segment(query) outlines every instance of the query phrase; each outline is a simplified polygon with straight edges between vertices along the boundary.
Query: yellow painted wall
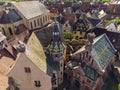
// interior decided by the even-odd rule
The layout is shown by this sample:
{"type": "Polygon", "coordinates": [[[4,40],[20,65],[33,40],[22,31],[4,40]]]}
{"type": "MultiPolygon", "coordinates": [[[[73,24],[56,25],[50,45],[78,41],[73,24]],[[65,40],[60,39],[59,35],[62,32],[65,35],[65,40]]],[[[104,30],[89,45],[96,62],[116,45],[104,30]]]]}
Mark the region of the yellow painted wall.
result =
{"type": "Polygon", "coordinates": [[[74,37],[74,40],[77,35],[80,39],[80,37],[84,38],[85,34],[85,32],[82,32],[80,35],[80,31],[73,31],[73,39],[74,37]],[[76,33],[75,34],[75,32],[76,32],[76,33]]]}
{"type": "Polygon", "coordinates": [[[32,33],[31,37],[29,39],[26,47],[27,49],[27,53],[30,59],[39,66],[42,71],[46,73],[47,67],[46,61],[46,57],[44,53],[43,48],[41,44],[38,39],[34,33],[32,33]]]}

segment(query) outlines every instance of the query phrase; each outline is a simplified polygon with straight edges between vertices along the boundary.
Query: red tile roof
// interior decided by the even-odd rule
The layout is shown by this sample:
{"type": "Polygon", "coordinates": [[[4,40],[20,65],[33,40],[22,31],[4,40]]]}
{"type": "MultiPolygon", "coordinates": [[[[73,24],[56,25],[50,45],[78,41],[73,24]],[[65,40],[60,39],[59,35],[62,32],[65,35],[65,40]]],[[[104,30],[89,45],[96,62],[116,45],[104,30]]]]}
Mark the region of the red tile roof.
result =
{"type": "Polygon", "coordinates": [[[89,11],[91,4],[90,6],[90,2],[82,2],[80,5],[81,10],[84,12],[88,12],[89,11]]]}
{"type": "Polygon", "coordinates": [[[65,21],[69,21],[71,23],[75,23],[77,20],[76,14],[72,13],[67,13],[65,17],[65,21]]]}
{"type": "Polygon", "coordinates": [[[0,74],[6,75],[9,71],[11,67],[14,63],[15,62],[10,54],[4,49],[5,50],[1,50],[0,53],[0,74]]]}
{"type": "Polygon", "coordinates": [[[0,75],[0,90],[6,90],[6,89],[8,86],[8,77],[1,74],[0,75]]]}

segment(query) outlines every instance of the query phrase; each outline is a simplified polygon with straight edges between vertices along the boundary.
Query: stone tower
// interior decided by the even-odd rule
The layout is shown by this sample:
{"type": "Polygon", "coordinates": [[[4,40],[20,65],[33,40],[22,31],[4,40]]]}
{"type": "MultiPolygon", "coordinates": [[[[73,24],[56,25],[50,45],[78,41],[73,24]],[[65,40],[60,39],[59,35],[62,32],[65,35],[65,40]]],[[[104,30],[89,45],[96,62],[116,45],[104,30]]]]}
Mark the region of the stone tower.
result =
{"type": "Polygon", "coordinates": [[[56,87],[62,83],[63,81],[63,76],[64,64],[64,60],[65,54],[64,56],[65,52],[65,46],[61,38],[61,34],[62,30],[60,28],[59,23],[55,20],[53,27],[52,35],[52,39],[50,43],[47,48],[48,48],[49,54],[53,57],[53,61],[57,62],[58,64],[59,62],[59,70],[54,70],[53,73],[53,77],[56,77],[55,81],[56,80],[54,87],[55,85],[56,87]]]}

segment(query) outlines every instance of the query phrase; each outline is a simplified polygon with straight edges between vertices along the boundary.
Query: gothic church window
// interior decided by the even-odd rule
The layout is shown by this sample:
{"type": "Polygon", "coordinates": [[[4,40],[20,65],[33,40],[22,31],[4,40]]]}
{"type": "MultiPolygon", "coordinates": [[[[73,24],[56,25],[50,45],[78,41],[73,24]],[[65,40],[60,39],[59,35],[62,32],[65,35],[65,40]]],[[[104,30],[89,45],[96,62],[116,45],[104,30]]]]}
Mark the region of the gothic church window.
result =
{"type": "Polygon", "coordinates": [[[5,36],[6,34],[4,28],[2,28],[2,31],[5,36]]]}
{"type": "Polygon", "coordinates": [[[13,35],[12,29],[10,27],[8,28],[10,35],[13,35]]]}

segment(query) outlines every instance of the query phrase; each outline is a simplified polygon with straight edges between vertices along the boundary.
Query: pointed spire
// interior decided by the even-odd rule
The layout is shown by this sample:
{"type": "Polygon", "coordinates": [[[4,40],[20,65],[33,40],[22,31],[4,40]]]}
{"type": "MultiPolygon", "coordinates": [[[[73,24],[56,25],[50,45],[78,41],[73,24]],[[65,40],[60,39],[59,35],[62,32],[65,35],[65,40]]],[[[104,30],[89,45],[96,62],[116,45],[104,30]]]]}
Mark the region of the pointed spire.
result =
{"type": "Polygon", "coordinates": [[[54,42],[58,42],[60,39],[60,29],[59,24],[55,18],[54,22],[55,22],[53,26],[52,38],[54,42]]]}
{"type": "Polygon", "coordinates": [[[51,52],[56,53],[63,52],[65,47],[64,43],[61,41],[61,35],[60,37],[61,32],[60,34],[60,28],[59,24],[55,18],[54,21],[54,22],[52,35],[52,39],[49,45],[48,46],[48,50],[51,52]]]}
{"type": "Polygon", "coordinates": [[[92,45],[94,37],[95,39],[95,34],[93,33],[88,33],[87,36],[88,42],[85,47],[87,49],[85,50],[91,51],[92,49],[92,45]]]}

